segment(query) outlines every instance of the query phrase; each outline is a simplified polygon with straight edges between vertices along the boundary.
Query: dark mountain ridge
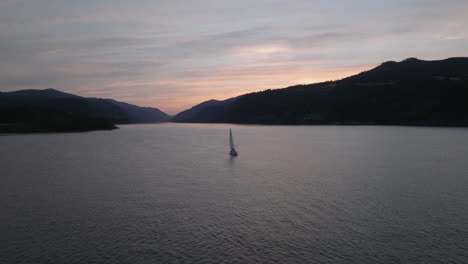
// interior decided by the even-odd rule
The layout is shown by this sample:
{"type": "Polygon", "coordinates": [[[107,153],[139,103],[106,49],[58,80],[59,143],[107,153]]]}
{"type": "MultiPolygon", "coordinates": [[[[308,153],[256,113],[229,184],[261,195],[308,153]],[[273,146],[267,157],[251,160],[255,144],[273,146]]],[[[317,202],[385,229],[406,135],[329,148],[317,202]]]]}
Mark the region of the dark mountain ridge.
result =
{"type": "Polygon", "coordinates": [[[161,122],[168,121],[170,117],[166,114],[155,108],[141,107],[109,99],[91,98],[86,98],[52,89],[46,89],[44,90],[25,90],[10,92],[0,92],[0,125],[0,132],[38,132],[61,131],[79,131],[101,129],[113,129],[117,123],[132,123],[161,122]]]}
{"type": "Polygon", "coordinates": [[[452,58],[436,61],[425,61],[413,58],[409,58],[400,62],[386,62],[373,69],[340,80],[304,85],[298,85],[282,89],[268,90],[243,95],[214,104],[205,102],[175,116],[172,120],[176,122],[183,122],[281,124],[365,124],[388,125],[435,125],[468,126],[468,58],[452,58]],[[187,118],[187,112],[191,113],[187,118]]]}
{"type": "Polygon", "coordinates": [[[172,122],[209,122],[216,119],[221,118],[227,105],[236,100],[236,98],[232,98],[222,101],[214,100],[214,99],[204,102],[193,107],[178,114],[171,119],[172,122]]]}

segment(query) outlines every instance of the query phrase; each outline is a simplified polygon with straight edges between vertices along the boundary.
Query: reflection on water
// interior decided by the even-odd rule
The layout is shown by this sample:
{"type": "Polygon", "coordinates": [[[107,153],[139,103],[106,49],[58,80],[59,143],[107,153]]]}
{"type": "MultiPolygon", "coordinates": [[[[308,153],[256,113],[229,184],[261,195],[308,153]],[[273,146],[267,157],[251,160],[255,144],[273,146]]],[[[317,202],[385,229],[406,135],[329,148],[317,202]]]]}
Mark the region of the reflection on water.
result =
{"type": "Polygon", "coordinates": [[[124,125],[120,130],[83,133],[18,135],[0,136],[1,173],[0,196],[0,263],[320,263],[468,263],[466,242],[468,235],[468,172],[466,150],[463,142],[468,142],[468,130],[451,128],[295,126],[252,126],[187,124],[124,125]],[[235,142],[240,156],[230,158],[228,135],[230,126],[235,130],[235,142]]]}
{"type": "Polygon", "coordinates": [[[229,156],[229,160],[228,158],[229,164],[231,167],[235,165],[235,161],[237,157],[229,156]]]}

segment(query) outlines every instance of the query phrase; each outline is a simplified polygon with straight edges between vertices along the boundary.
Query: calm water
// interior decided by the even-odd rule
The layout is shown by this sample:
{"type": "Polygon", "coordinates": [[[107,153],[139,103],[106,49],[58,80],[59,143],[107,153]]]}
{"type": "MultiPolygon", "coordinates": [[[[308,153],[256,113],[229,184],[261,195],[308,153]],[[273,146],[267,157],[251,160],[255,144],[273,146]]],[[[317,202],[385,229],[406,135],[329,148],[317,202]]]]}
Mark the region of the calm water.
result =
{"type": "Polygon", "coordinates": [[[468,129],[444,128],[384,127],[188,125],[160,124],[123,126],[119,130],[83,133],[18,135],[0,136],[0,263],[468,263],[468,129]],[[239,157],[231,159],[228,155],[228,128],[233,127],[234,138],[238,147],[239,157]]]}

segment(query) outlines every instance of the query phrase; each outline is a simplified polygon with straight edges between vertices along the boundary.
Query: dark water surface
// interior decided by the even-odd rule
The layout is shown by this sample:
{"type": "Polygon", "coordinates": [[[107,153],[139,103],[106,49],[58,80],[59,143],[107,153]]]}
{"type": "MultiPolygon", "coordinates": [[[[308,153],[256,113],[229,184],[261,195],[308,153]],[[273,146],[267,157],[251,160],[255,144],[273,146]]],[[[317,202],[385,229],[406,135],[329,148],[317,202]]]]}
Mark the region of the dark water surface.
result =
{"type": "Polygon", "coordinates": [[[197,125],[160,124],[122,126],[120,130],[83,133],[15,135],[0,136],[0,263],[360,263],[468,263],[468,129],[445,128],[389,127],[282,126],[197,125]],[[228,155],[228,128],[233,127],[234,139],[238,147],[239,157],[231,159],[228,155]]]}

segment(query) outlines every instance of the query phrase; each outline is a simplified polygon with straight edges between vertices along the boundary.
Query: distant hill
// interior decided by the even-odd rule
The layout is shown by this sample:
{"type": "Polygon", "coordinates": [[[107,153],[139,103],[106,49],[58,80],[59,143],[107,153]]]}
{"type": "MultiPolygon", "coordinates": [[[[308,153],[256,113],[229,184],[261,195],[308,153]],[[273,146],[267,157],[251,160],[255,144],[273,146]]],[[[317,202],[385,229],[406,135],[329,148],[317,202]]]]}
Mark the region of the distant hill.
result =
{"type": "Polygon", "coordinates": [[[367,124],[390,125],[433,125],[468,126],[468,58],[453,58],[436,61],[425,61],[411,58],[400,62],[386,62],[375,68],[341,80],[305,85],[299,85],[286,88],[246,94],[241,96],[223,101],[210,101],[200,104],[173,117],[173,122],[240,123],[273,124],[367,124]]]}
{"type": "Polygon", "coordinates": [[[155,108],[141,107],[109,99],[86,98],[52,89],[44,90],[24,90],[12,92],[0,92],[0,132],[38,132],[61,131],[80,131],[100,129],[114,129],[116,123],[136,123],[159,122],[168,121],[170,117],[166,114],[155,108]]]}
{"type": "Polygon", "coordinates": [[[224,110],[228,109],[225,107],[232,102],[237,98],[233,98],[222,101],[214,100],[210,100],[197,105],[193,107],[178,114],[171,119],[172,122],[211,122],[211,120],[215,120],[221,118],[225,114],[224,110]]]}

